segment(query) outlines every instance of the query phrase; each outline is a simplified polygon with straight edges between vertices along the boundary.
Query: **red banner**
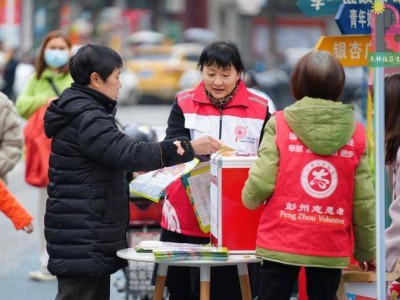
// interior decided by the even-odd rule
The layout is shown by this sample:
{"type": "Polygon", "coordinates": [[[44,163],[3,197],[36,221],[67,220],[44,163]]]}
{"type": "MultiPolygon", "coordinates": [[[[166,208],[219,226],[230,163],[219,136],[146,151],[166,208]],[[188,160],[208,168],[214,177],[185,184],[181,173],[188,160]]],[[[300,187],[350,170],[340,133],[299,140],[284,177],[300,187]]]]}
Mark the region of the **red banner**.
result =
{"type": "Polygon", "coordinates": [[[0,26],[9,23],[13,25],[17,25],[20,24],[21,1],[22,0],[0,0],[0,26]],[[8,14],[12,14],[12,20],[8,21],[7,13],[8,14]],[[10,9],[9,5],[14,5],[10,9]]]}

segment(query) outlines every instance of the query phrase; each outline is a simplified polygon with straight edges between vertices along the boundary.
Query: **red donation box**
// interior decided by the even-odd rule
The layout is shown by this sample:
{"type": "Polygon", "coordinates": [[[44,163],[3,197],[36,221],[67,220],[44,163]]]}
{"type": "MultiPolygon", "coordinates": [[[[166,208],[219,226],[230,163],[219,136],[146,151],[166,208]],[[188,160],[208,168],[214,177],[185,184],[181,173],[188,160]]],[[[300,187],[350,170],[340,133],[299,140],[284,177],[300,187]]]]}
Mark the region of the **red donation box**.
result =
{"type": "Polygon", "coordinates": [[[211,223],[210,227],[211,241],[212,245],[220,247],[222,246],[227,247],[230,252],[255,252],[256,240],[257,229],[263,206],[256,210],[248,210],[242,203],[241,195],[244,184],[248,177],[249,169],[258,156],[222,156],[214,153],[211,157],[211,186],[210,190],[211,202],[211,223]]]}

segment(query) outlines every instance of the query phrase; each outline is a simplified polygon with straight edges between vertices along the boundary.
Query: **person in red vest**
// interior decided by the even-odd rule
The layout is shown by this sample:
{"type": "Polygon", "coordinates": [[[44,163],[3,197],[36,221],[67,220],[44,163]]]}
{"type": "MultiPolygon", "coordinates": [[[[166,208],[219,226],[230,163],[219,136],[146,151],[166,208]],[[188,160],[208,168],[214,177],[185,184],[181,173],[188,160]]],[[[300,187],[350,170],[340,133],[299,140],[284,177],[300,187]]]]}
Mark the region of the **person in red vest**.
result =
{"type": "Polygon", "coordinates": [[[366,135],[363,126],[355,121],[353,107],[338,101],[343,89],[345,78],[343,67],[337,59],[328,52],[315,50],[308,53],[300,59],[294,68],[291,77],[291,91],[296,102],[274,115],[266,125],[259,151],[259,156],[249,171],[249,175],[242,192],[242,201],[247,208],[252,209],[265,205],[257,231],[256,254],[263,262],[260,273],[259,300],[286,300],[290,297],[301,267],[306,268],[307,294],[309,300],[335,300],[342,269],[348,266],[353,255],[363,269],[371,270],[375,269],[375,196],[372,177],[367,158],[366,135]],[[354,233],[354,243],[352,239],[352,229],[354,233]]]}
{"type": "MultiPolygon", "coordinates": [[[[198,61],[198,67],[202,80],[194,89],[178,93],[171,109],[166,130],[166,138],[185,136],[190,138],[197,157],[203,161],[208,161],[211,154],[216,152],[224,144],[234,149],[238,152],[256,155],[264,126],[269,118],[269,100],[257,95],[249,90],[241,78],[245,70],[238,48],[233,42],[217,41],[210,44],[203,49],[198,61]],[[202,140],[210,140],[209,147],[198,147],[202,140]]],[[[210,243],[210,233],[203,231],[198,222],[193,208],[182,181],[179,179],[167,187],[163,207],[163,213],[161,223],[162,229],[160,239],[167,242],[205,244],[210,243]]],[[[199,300],[199,277],[198,268],[178,267],[169,267],[166,285],[169,290],[169,300],[199,300]]],[[[211,272],[212,282],[210,296],[212,300],[228,299],[233,300],[242,300],[237,267],[235,266],[212,268],[211,272]]],[[[258,282],[258,264],[249,266],[252,283],[256,277],[258,282]]],[[[251,288],[256,295],[257,288],[251,288]]]]}

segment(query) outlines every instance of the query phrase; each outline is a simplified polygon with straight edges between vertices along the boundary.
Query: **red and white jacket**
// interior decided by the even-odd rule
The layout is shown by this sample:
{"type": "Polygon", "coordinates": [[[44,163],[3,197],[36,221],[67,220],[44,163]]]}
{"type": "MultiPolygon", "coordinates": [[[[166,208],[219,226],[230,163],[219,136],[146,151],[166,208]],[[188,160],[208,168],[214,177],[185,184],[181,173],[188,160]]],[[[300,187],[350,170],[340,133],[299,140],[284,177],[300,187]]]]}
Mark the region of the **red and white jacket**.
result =
{"type": "MultiPolygon", "coordinates": [[[[183,92],[177,95],[177,103],[182,112],[184,121],[183,127],[189,131],[191,140],[199,138],[203,136],[208,135],[221,140],[227,145],[235,149],[241,153],[257,154],[262,131],[267,115],[268,100],[249,92],[244,83],[240,81],[237,92],[229,104],[221,111],[214,106],[205,95],[204,90],[204,83],[202,82],[193,90],[183,92]]],[[[167,188],[163,209],[163,213],[161,225],[164,229],[191,236],[206,237],[210,235],[201,230],[189,199],[181,181],[177,180],[167,188]]]]}
{"type": "Polygon", "coordinates": [[[292,131],[283,116],[282,112],[275,113],[276,121],[276,141],[280,156],[279,166],[276,185],[274,192],[264,207],[257,232],[257,246],[265,249],[302,255],[338,257],[350,257],[352,250],[351,229],[353,214],[354,175],[365,147],[365,139],[364,130],[361,124],[357,124],[355,132],[347,144],[332,155],[326,156],[317,155],[310,151],[292,131]],[[290,189],[285,188],[290,185],[290,189]],[[307,232],[306,237],[303,232],[307,232]]]}

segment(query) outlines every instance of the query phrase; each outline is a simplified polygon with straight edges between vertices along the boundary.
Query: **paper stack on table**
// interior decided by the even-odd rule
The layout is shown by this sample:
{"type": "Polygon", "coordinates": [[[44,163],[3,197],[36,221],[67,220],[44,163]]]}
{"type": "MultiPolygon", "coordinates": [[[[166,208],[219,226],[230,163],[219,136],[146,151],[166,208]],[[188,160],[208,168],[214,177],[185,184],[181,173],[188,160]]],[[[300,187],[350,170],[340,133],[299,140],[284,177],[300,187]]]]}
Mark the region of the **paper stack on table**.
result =
{"type": "Polygon", "coordinates": [[[209,244],[205,245],[198,244],[180,243],[167,242],[157,241],[142,241],[134,247],[137,252],[153,252],[156,261],[173,260],[216,260],[220,261],[227,260],[228,256],[228,249],[225,247],[219,247],[210,246],[209,244]]]}

